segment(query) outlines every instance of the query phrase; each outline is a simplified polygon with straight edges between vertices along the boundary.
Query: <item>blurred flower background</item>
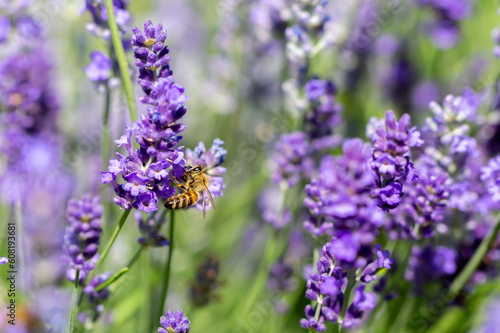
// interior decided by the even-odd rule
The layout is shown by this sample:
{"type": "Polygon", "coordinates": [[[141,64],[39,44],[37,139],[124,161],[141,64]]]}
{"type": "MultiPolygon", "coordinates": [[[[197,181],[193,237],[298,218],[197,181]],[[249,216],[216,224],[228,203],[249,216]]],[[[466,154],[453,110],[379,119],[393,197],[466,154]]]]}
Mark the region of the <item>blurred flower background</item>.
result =
{"type": "Polygon", "coordinates": [[[341,332],[492,332],[498,327],[500,250],[498,210],[500,202],[500,4],[485,0],[352,0],[348,1],[300,0],[3,0],[0,5],[0,332],[341,332]],[[168,210],[162,205],[183,191],[178,182],[190,182],[184,172],[196,164],[205,167],[207,187],[214,199],[215,208],[204,191],[190,209],[168,210]],[[15,296],[10,295],[9,264],[16,269],[15,296]],[[10,255],[9,231],[15,226],[15,257],[10,255]],[[15,326],[10,324],[10,299],[15,299],[15,326]]]}

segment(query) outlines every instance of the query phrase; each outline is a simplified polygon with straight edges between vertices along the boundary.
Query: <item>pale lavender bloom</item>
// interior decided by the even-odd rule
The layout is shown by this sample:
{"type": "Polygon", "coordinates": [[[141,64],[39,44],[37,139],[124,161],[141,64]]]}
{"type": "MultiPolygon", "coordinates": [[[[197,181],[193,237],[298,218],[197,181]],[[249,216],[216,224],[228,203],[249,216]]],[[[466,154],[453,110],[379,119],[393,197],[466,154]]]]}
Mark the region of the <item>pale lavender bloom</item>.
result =
{"type": "Polygon", "coordinates": [[[67,217],[69,225],[66,229],[64,248],[64,252],[71,269],[67,274],[68,278],[73,281],[76,278],[74,270],[80,271],[80,281],[83,281],[89,272],[94,269],[97,260],[99,256],[97,251],[102,230],[102,226],[101,217],[104,209],[100,202],[100,197],[87,194],[80,200],[73,199],[68,202],[67,217]]]}
{"type": "Polygon", "coordinates": [[[190,328],[190,322],[187,316],[186,317],[181,309],[177,309],[175,314],[170,310],[167,311],[166,316],[162,316],[160,319],[160,323],[162,327],[158,328],[158,333],[188,333],[190,328]]]}
{"type": "Polygon", "coordinates": [[[294,132],[289,134],[283,134],[280,139],[276,144],[276,152],[273,157],[274,163],[274,168],[272,178],[273,182],[279,184],[282,182],[286,182],[291,187],[297,184],[302,179],[309,179],[314,167],[314,161],[310,155],[311,151],[310,145],[304,132],[294,132]]]}
{"type": "Polygon", "coordinates": [[[112,65],[111,60],[108,56],[100,51],[92,51],[90,55],[91,63],[85,67],[85,71],[88,78],[92,81],[105,81],[110,78],[111,70],[112,65]]]}
{"type": "Polygon", "coordinates": [[[0,265],[3,265],[9,262],[9,259],[6,257],[0,257],[0,265]]]}

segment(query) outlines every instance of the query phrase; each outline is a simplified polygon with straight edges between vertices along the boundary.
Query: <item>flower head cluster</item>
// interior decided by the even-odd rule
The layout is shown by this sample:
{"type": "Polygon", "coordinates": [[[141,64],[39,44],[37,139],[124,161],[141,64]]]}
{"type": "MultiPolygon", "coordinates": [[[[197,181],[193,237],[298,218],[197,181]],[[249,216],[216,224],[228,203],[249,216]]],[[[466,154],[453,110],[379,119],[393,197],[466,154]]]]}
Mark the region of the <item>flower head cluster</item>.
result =
{"type": "Polygon", "coordinates": [[[364,268],[359,278],[359,282],[356,286],[355,281],[348,281],[357,278],[352,274],[348,274],[349,270],[340,263],[339,257],[344,253],[334,244],[339,241],[333,238],[331,242],[325,244],[322,249],[322,254],[317,263],[317,268],[318,272],[312,272],[307,282],[307,289],[306,296],[316,303],[312,306],[308,304],[305,309],[306,318],[301,320],[302,327],[320,332],[326,331],[326,327],[325,322],[339,322],[345,327],[351,327],[359,324],[365,311],[372,309],[375,305],[375,294],[368,292],[364,292],[366,284],[376,279],[375,275],[380,269],[385,268],[390,269],[393,260],[389,258],[389,251],[382,251],[379,245],[366,249],[370,255],[370,259],[360,268],[364,268]],[[354,297],[351,304],[344,308],[344,292],[346,292],[347,285],[352,285],[354,289],[354,297]],[[342,308],[348,309],[345,313],[342,313],[342,308]]]}
{"type": "Polygon", "coordinates": [[[220,260],[214,256],[208,255],[202,263],[197,267],[196,272],[195,279],[190,286],[189,297],[192,303],[197,306],[203,306],[208,304],[214,296],[214,293],[220,284],[218,283],[220,260]]]}
{"type": "Polygon", "coordinates": [[[314,48],[325,47],[329,46],[333,44],[333,39],[327,32],[325,25],[330,19],[327,11],[328,1],[319,1],[314,0],[310,1],[303,1],[295,3],[290,7],[295,21],[294,25],[285,29],[285,34],[287,42],[286,47],[288,59],[299,68],[299,73],[306,70],[308,60],[311,56],[314,48]]]}
{"type": "Polygon", "coordinates": [[[87,76],[91,81],[99,83],[103,83],[107,81],[111,76],[112,62],[109,56],[100,51],[92,51],[90,55],[91,63],[85,67],[85,72],[87,76]]]}
{"type": "MultiPolygon", "coordinates": [[[[194,150],[186,149],[186,159],[187,165],[193,166],[198,165],[202,165],[207,169],[208,189],[213,196],[222,196],[225,187],[223,181],[222,174],[226,173],[226,168],[220,165],[224,163],[227,150],[222,147],[224,143],[221,139],[217,138],[213,140],[211,148],[207,150],[203,142],[200,142],[194,150]]],[[[196,207],[201,210],[203,206],[200,197],[200,201],[196,207]]]]}
{"type": "Polygon", "coordinates": [[[296,185],[302,178],[309,179],[314,166],[314,162],[310,155],[311,148],[305,132],[294,132],[293,133],[281,135],[280,140],[276,144],[277,153],[274,156],[275,167],[273,172],[272,179],[275,183],[279,184],[282,182],[286,182],[290,187],[296,185]]]}
{"type": "Polygon", "coordinates": [[[393,212],[394,220],[394,228],[390,229],[389,236],[393,238],[402,237],[419,238],[420,236],[426,238],[433,237],[436,225],[444,220],[444,214],[448,205],[448,200],[452,191],[453,182],[449,175],[431,159],[424,156],[417,160],[416,168],[418,171],[418,179],[414,182],[407,184],[405,188],[405,195],[399,209],[393,212]]]}
{"type": "Polygon", "coordinates": [[[91,308],[83,311],[78,315],[79,321],[85,324],[87,322],[94,322],[97,320],[104,310],[104,303],[109,297],[111,293],[109,286],[102,288],[98,288],[103,284],[107,282],[111,277],[111,272],[107,272],[94,276],[89,282],[83,289],[83,292],[91,308]]]}
{"type": "MultiPolygon", "coordinates": [[[[111,33],[108,24],[108,15],[104,0],[86,0],[85,7],[80,12],[81,14],[88,10],[92,18],[93,23],[88,23],[86,27],[88,32],[93,35],[103,39],[109,43],[111,40],[111,33]]],[[[131,20],[131,16],[127,9],[127,1],[123,0],[112,0],[116,22],[122,37],[128,30],[128,26],[131,20]]]]}
{"type": "Polygon", "coordinates": [[[38,49],[36,50],[20,51],[6,58],[0,63],[0,77],[2,77],[0,84],[0,103],[2,106],[2,122],[10,125],[10,132],[13,126],[31,134],[35,134],[45,130],[52,133],[56,128],[56,118],[59,107],[58,102],[55,95],[50,88],[50,78],[45,74],[51,71],[51,66],[48,58],[43,50],[38,49]]]}
{"type": "MultiPolygon", "coordinates": [[[[310,213],[310,219],[304,223],[304,228],[317,237],[326,233],[330,235],[339,237],[337,244],[355,243],[354,248],[361,249],[361,244],[370,244],[374,238],[374,231],[384,223],[384,212],[376,206],[376,201],[370,197],[370,187],[373,183],[374,179],[373,175],[366,170],[370,152],[361,139],[351,139],[343,141],[343,155],[335,158],[327,155],[323,157],[320,165],[318,178],[312,180],[310,184],[306,186],[306,198],[304,202],[310,213]],[[357,229],[355,234],[350,233],[357,229]]],[[[356,254],[352,260],[354,264],[356,254]]]]}
{"type": "MultiPolygon", "coordinates": [[[[416,131],[416,127],[410,128],[410,115],[404,114],[398,122],[390,109],[386,114],[385,122],[381,124],[375,124],[374,129],[368,131],[373,142],[373,149],[370,164],[372,170],[375,178],[375,183],[372,195],[378,199],[380,207],[387,210],[392,209],[398,206],[402,199],[403,193],[403,184],[409,176],[411,181],[416,180],[413,165],[410,161],[410,148],[420,146],[424,143],[420,138],[420,132],[416,131]]],[[[371,122],[372,126],[377,121],[372,119],[371,122]]]]}
{"type": "Polygon", "coordinates": [[[159,232],[165,221],[165,218],[158,218],[158,219],[153,216],[149,217],[145,220],[140,212],[135,212],[134,216],[138,223],[138,225],[141,235],[138,239],[139,244],[143,246],[148,246],[157,247],[168,246],[170,242],[161,234],[159,232]]]}
{"type": "Polygon", "coordinates": [[[490,159],[488,165],[482,168],[481,180],[483,181],[487,188],[488,192],[490,195],[492,200],[496,202],[500,201],[500,156],[490,159]]]}
{"type": "Polygon", "coordinates": [[[99,256],[97,251],[102,230],[102,225],[101,218],[103,211],[103,207],[100,203],[100,198],[86,193],[81,200],[72,199],[68,203],[67,214],[67,218],[69,225],[66,229],[64,249],[68,262],[71,268],[67,274],[68,278],[74,281],[76,270],[80,271],[80,280],[84,279],[90,271],[94,269],[97,260],[99,256]]]}
{"type": "Polygon", "coordinates": [[[182,309],[177,309],[175,314],[170,310],[167,311],[166,316],[162,316],[160,319],[160,323],[162,327],[158,328],[158,333],[189,333],[190,323],[187,316],[184,315],[182,309]]]}
{"type": "Polygon", "coordinates": [[[442,246],[431,246],[429,245],[422,248],[414,244],[405,274],[405,278],[409,281],[413,282],[417,292],[422,292],[422,286],[425,281],[434,281],[454,274],[456,270],[457,254],[453,249],[442,246]]]}
{"type": "MultiPolygon", "coordinates": [[[[478,95],[472,89],[466,88],[461,96],[446,95],[442,107],[435,102],[431,102],[429,106],[433,116],[426,119],[426,125],[423,131],[429,131],[436,135],[439,139],[439,143],[445,146],[449,146],[449,153],[451,157],[463,153],[469,153],[475,149],[477,144],[475,139],[468,135],[470,128],[468,123],[474,120],[481,101],[478,95]]],[[[428,155],[433,155],[433,149],[431,147],[425,150],[428,155]]]]}
{"type": "Polygon", "coordinates": [[[256,1],[252,1],[251,5],[250,5],[249,18],[255,27],[254,32],[258,41],[267,42],[274,37],[275,38],[282,38],[284,34],[284,30],[288,26],[289,22],[293,17],[292,11],[288,5],[286,0],[260,0],[256,1]]]}
{"type": "Polygon", "coordinates": [[[134,33],[132,40],[136,62],[141,71],[138,80],[146,95],[141,98],[142,102],[148,105],[147,115],[143,115],[127,130],[127,134],[122,136],[120,140],[115,141],[121,146],[125,146],[128,156],[118,154],[119,158],[110,161],[108,172],[102,172],[101,182],[112,184],[117,195],[113,201],[125,209],[136,208],[145,212],[156,211],[159,198],[166,198],[175,193],[175,187],[170,184],[171,178],[182,176],[185,163],[183,151],[177,145],[182,137],[177,135],[185,129],[185,125],[178,122],[186,112],[184,104],[188,99],[184,94],[184,88],[174,82],[170,71],[165,72],[165,66],[168,67],[168,60],[159,67],[153,62],[146,62],[162,54],[163,50],[168,49],[163,43],[166,37],[166,33],[159,24],[155,29],[148,19],[145,24],[145,32],[140,31],[137,27],[133,29],[134,33]],[[125,184],[118,184],[117,179],[118,174],[125,180],[125,184]],[[139,145],[138,149],[133,148],[132,135],[139,145]],[[142,61],[146,61],[145,68],[142,61]],[[156,70],[161,70],[159,75],[156,70]],[[147,74],[147,78],[142,77],[147,74]]]}
{"type": "Polygon", "coordinates": [[[468,0],[442,1],[443,0],[417,0],[422,5],[429,5],[435,11],[437,19],[432,24],[429,32],[432,40],[437,47],[443,49],[448,49],[454,47],[458,42],[460,37],[459,22],[469,16],[471,12],[472,1],[468,0]]]}
{"type": "Polygon", "coordinates": [[[314,150],[320,150],[337,146],[340,141],[340,137],[333,132],[336,127],[340,124],[341,120],[340,114],[342,110],[342,106],[335,101],[336,88],[333,82],[314,78],[305,84],[305,90],[309,106],[305,118],[305,131],[311,141],[311,145],[314,150]]]}
{"type": "Polygon", "coordinates": [[[146,95],[141,98],[142,102],[148,104],[161,104],[166,96],[161,96],[164,86],[169,84],[164,80],[172,75],[169,64],[170,60],[169,51],[169,47],[164,44],[167,37],[167,33],[160,23],[155,27],[150,20],[146,20],[144,24],[144,32],[135,26],[132,30],[134,34],[132,38],[132,44],[135,60],[135,64],[139,69],[139,73],[137,81],[141,86],[146,95]],[[153,103],[157,101],[160,103],[153,103]]]}

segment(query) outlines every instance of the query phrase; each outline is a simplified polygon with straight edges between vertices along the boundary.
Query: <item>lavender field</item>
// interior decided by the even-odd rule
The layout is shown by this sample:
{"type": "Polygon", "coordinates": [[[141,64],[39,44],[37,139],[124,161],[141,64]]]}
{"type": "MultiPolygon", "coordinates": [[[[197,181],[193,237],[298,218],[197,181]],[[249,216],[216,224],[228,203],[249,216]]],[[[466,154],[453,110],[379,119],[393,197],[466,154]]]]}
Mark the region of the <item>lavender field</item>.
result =
{"type": "Polygon", "coordinates": [[[487,0],[0,0],[0,333],[68,332],[255,333],[363,332],[368,333],[500,333],[500,2],[487,0]]]}

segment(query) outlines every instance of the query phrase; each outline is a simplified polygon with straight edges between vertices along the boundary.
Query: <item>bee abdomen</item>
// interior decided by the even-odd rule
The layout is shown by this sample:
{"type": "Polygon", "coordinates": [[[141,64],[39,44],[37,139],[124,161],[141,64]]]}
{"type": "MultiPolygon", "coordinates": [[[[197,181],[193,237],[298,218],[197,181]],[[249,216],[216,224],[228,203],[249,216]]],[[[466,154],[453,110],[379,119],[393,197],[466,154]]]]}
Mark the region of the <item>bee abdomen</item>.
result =
{"type": "Polygon", "coordinates": [[[196,204],[199,198],[199,194],[197,192],[193,191],[188,191],[188,192],[173,196],[167,199],[164,205],[167,209],[180,209],[188,207],[193,205],[196,204]]]}

